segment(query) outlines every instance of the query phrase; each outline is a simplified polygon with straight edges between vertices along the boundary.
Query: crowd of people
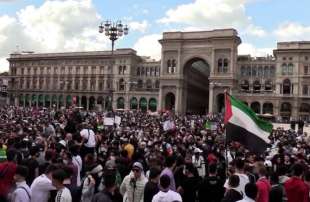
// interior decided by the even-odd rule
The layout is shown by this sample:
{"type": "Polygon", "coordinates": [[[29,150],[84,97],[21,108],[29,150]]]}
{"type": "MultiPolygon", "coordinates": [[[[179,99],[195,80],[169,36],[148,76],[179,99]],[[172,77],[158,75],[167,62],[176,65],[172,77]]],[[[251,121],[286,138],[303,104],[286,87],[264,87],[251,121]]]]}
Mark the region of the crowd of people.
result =
{"type": "Polygon", "coordinates": [[[301,130],[285,130],[281,128],[274,129],[270,136],[271,144],[264,154],[255,154],[245,148],[237,142],[226,143],[223,118],[220,114],[175,116],[172,112],[152,113],[137,111],[110,112],[104,113],[95,111],[87,112],[78,108],[60,109],[62,110],[8,107],[0,108],[0,201],[25,202],[46,202],[50,201],[61,202],[183,202],[234,202],[238,201],[247,202],[309,202],[310,174],[309,170],[310,150],[310,137],[301,130]],[[105,119],[112,120],[120,120],[107,125],[105,119]]]}

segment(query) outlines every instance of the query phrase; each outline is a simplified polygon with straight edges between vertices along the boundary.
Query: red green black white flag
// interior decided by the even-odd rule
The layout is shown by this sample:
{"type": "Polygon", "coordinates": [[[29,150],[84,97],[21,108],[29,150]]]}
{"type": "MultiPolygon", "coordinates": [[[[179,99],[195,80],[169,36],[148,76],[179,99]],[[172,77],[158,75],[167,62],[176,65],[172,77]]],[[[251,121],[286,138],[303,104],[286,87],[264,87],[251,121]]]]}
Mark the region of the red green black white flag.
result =
{"type": "Polygon", "coordinates": [[[227,142],[234,141],[240,142],[242,144],[248,149],[253,152],[258,154],[259,153],[263,153],[266,149],[270,141],[268,137],[272,131],[272,124],[259,118],[251,108],[250,108],[241,101],[232,96],[225,92],[225,115],[224,120],[226,131],[226,138],[227,142]]]}

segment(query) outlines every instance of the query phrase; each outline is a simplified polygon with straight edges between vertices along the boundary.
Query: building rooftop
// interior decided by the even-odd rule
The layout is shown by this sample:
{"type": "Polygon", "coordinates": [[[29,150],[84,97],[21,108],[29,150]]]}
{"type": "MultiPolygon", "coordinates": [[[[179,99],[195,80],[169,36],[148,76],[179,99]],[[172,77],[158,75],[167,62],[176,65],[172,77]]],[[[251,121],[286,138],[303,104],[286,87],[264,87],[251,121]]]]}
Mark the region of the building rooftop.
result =
{"type": "MultiPolygon", "coordinates": [[[[50,53],[43,53],[23,52],[15,52],[11,54],[9,59],[29,58],[34,58],[32,57],[38,58],[43,57],[41,58],[52,57],[62,57],[89,56],[111,56],[112,52],[110,51],[90,51],[86,52],[70,52],[50,53]]],[[[136,51],[132,49],[128,48],[124,49],[119,49],[115,50],[113,54],[116,55],[136,55],[136,51]]]]}

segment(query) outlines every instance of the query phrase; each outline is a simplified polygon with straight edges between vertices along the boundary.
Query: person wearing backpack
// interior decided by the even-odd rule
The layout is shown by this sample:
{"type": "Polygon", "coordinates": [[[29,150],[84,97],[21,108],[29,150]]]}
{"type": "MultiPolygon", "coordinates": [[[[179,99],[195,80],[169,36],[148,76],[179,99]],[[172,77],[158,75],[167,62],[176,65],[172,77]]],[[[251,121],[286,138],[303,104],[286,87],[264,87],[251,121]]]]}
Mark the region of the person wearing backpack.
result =
{"type": "Polygon", "coordinates": [[[96,139],[94,131],[90,128],[93,127],[89,124],[84,124],[84,129],[81,130],[80,134],[82,138],[81,147],[81,155],[82,159],[88,154],[94,154],[96,145],[96,139]]]}
{"type": "Polygon", "coordinates": [[[15,176],[14,174],[14,179],[16,183],[16,188],[12,194],[11,198],[11,202],[30,202],[31,200],[31,191],[29,186],[27,185],[26,180],[25,180],[28,174],[28,168],[24,166],[17,166],[15,176]]]}
{"type": "Polygon", "coordinates": [[[14,176],[16,172],[16,167],[17,167],[16,163],[17,159],[17,151],[12,149],[7,151],[7,161],[0,163],[0,200],[1,202],[5,202],[9,200],[7,200],[8,194],[14,183],[14,176]]]}

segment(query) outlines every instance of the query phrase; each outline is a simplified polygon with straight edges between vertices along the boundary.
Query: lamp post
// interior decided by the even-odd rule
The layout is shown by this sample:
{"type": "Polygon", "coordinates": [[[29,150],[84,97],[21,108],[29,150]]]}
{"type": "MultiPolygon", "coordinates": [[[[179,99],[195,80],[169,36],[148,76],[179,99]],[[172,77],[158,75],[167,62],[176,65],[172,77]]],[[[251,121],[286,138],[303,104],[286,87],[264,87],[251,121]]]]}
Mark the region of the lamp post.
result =
{"type": "MultiPolygon", "coordinates": [[[[111,40],[112,44],[112,49],[111,54],[113,57],[114,51],[114,45],[116,40],[123,36],[128,34],[129,30],[128,26],[123,24],[122,23],[120,20],[115,22],[113,22],[109,20],[108,20],[104,22],[102,22],[99,26],[99,33],[103,33],[111,40]]],[[[111,105],[111,109],[113,112],[113,89],[108,93],[111,95],[111,101],[110,99],[111,105]]],[[[111,87],[113,88],[113,86],[111,87]]]]}
{"type": "Polygon", "coordinates": [[[112,44],[112,54],[113,56],[114,49],[114,45],[116,40],[123,36],[128,34],[129,29],[127,25],[122,24],[122,22],[120,21],[113,22],[109,20],[108,20],[104,23],[102,22],[99,26],[99,33],[105,33],[106,36],[111,40],[112,44]]]}

